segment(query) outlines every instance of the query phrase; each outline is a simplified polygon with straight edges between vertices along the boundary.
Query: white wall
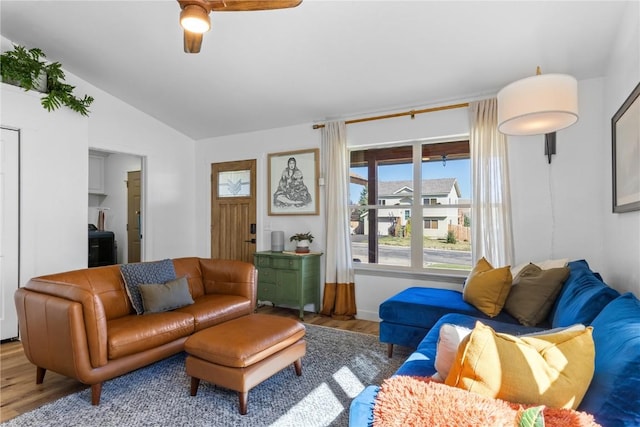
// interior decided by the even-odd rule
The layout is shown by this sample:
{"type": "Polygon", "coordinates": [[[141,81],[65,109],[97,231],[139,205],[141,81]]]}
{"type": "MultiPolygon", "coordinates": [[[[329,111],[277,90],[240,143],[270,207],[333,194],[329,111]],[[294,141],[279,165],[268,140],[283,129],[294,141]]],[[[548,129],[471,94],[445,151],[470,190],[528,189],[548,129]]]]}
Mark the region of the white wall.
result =
{"type": "Polygon", "coordinates": [[[194,222],[195,188],[195,176],[193,171],[195,144],[193,140],[103,91],[82,81],[76,80],[78,93],[89,93],[97,100],[92,104],[89,124],[88,147],[95,149],[139,156],[144,157],[143,174],[143,211],[147,214],[143,218],[144,260],[155,260],[174,257],[193,256],[195,250],[196,230],[194,222]]]}
{"type": "Polygon", "coordinates": [[[624,21],[620,24],[618,36],[612,49],[604,83],[603,146],[602,183],[603,187],[603,197],[600,204],[603,218],[603,245],[606,249],[603,254],[603,263],[602,272],[607,282],[621,291],[631,291],[640,296],[640,211],[617,214],[612,213],[611,119],[639,82],[640,70],[640,2],[629,2],[628,9],[624,16],[624,21]]]}
{"type": "Polygon", "coordinates": [[[557,133],[556,152],[550,165],[544,153],[544,136],[508,137],[509,161],[516,263],[557,258],[586,259],[594,270],[599,271],[604,267],[602,230],[603,218],[601,206],[604,161],[609,161],[603,146],[602,107],[602,79],[579,81],[579,121],[574,125],[557,133]]]}
{"type": "MultiPolygon", "coordinates": [[[[88,119],[64,107],[49,113],[40,106],[40,94],[28,92],[4,83],[0,84],[1,108],[0,120],[2,125],[21,129],[21,284],[33,276],[86,267],[88,259],[87,227],[88,205],[88,151],[90,147],[106,151],[135,154],[146,158],[144,186],[144,208],[147,214],[144,224],[146,260],[193,255],[195,251],[195,208],[194,141],[169,127],[112,96],[66,72],[67,82],[75,86],[78,95],[89,94],[95,98],[88,119]]],[[[2,43],[3,48],[12,44],[3,38],[2,43]]]]}
{"type": "Polygon", "coordinates": [[[21,200],[20,255],[20,282],[25,283],[29,278],[42,274],[86,267],[88,259],[87,227],[86,223],[88,172],[87,149],[88,120],[67,109],[49,113],[40,106],[40,93],[26,92],[18,88],[0,83],[2,125],[21,129],[20,196],[21,200]]]}
{"type": "MultiPolygon", "coordinates": [[[[211,186],[210,176],[212,163],[250,159],[256,159],[257,225],[257,251],[270,250],[270,234],[272,230],[285,231],[285,250],[293,250],[296,242],[289,242],[289,237],[295,233],[311,231],[315,238],[311,246],[311,250],[321,250],[324,246],[324,187],[320,187],[320,215],[278,216],[267,216],[268,206],[271,195],[267,188],[267,164],[268,154],[314,148],[320,148],[321,134],[309,124],[202,140],[196,143],[196,230],[202,230],[196,242],[198,256],[211,257],[210,238],[211,186]]],[[[309,186],[308,179],[305,175],[305,183],[309,186]]]]}

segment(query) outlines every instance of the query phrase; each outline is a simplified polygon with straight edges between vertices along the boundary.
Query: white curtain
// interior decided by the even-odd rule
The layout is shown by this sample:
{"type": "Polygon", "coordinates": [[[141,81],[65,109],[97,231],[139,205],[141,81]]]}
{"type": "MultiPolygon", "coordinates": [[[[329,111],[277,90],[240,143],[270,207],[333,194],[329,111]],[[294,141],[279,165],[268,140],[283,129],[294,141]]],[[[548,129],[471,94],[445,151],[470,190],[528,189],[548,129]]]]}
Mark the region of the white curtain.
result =
{"type": "Polygon", "coordinates": [[[471,129],[470,138],[470,147],[472,182],[472,204],[471,211],[472,237],[472,254],[474,263],[483,256],[495,267],[512,265],[514,258],[508,161],[506,137],[497,130],[497,99],[494,98],[471,103],[469,108],[471,129]]]}
{"type": "Polygon", "coordinates": [[[348,187],[349,183],[349,177],[348,172],[349,164],[346,140],[346,126],[344,122],[327,122],[322,131],[322,151],[325,159],[323,173],[325,178],[326,198],[326,244],[325,257],[326,263],[324,292],[322,314],[341,319],[351,319],[356,315],[354,277],[350,240],[350,219],[348,187]]]}

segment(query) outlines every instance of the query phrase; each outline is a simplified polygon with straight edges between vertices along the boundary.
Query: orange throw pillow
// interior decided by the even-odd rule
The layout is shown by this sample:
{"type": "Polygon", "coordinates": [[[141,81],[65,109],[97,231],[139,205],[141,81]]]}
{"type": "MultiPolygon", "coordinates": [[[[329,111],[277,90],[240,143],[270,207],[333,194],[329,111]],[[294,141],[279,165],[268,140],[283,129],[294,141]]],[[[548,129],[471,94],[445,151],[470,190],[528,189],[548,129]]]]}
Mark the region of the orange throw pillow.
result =
{"type": "Polygon", "coordinates": [[[478,262],[467,278],[463,291],[463,299],[474,306],[485,314],[490,317],[494,317],[499,314],[505,303],[511,287],[512,282],[512,278],[510,266],[495,268],[483,257],[478,262]]]}

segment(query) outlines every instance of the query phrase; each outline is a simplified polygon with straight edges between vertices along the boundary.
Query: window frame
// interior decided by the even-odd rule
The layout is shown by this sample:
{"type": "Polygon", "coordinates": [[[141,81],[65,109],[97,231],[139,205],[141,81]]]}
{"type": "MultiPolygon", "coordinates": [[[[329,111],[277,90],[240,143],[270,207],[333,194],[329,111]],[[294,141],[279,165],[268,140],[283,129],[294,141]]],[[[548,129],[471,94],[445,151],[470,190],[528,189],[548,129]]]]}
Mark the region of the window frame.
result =
{"type": "Polygon", "coordinates": [[[412,204],[407,206],[411,212],[411,224],[423,224],[420,228],[420,233],[411,233],[411,258],[410,267],[382,264],[378,264],[377,211],[389,207],[379,203],[377,188],[377,169],[381,161],[404,163],[409,159],[413,165],[413,183],[422,182],[422,163],[424,159],[436,158],[438,160],[470,159],[469,136],[465,135],[449,138],[429,141],[421,140],[409,141],[371,146],[359,146],[349,147],[349,168],[367,166],[367,205],[350,205],[350,209],[367,209],[369,218],[368,223],[368,263],[356,263],[357,270],[394,271],[403,271],[409,274],[419,273],[420,275],[466,277],[469,271],[461,270],[423,267],[423,239],[424,235],[423,211],[424,207],[445,209],[454,206],[458,208],[470,208],[471,204],[434,204],[424,205],[422,195],[413,198],[412,204]]]}

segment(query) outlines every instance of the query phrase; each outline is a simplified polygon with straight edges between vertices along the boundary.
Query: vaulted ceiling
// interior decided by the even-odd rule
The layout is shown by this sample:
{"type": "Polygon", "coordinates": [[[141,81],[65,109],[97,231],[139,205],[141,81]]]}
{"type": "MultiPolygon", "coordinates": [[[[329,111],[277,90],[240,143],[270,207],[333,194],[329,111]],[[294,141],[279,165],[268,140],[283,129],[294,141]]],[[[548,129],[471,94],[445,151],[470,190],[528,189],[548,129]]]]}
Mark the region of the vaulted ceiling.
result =
{"type": "Polygon", "coordinates": [[[182,32],[178,22],[180,7],[175,0],[141,1],[5,1],[0,2],[0,33],[14,43],[41,48],[51,61],[60,61],[66,70],[197,140],[211,137],[407,108],[417,108],[492,95],[509,82],[532,75],[539,64],[544,73],[569,73],[579,80],[603,76],[609,53],[628,1],[345,1],[307,0],[292,10],[212,13],[212,30],[205,34],[201,54],[184,54],[182,32]]]}

